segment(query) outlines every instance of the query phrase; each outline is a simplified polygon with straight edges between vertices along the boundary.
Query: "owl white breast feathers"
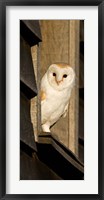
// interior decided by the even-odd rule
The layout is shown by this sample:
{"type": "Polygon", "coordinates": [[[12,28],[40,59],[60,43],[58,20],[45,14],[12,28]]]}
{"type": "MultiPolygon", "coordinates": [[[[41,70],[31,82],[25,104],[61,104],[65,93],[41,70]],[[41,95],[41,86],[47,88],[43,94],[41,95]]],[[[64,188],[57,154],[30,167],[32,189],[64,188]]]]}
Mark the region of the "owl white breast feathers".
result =
{"type": "Polygon", "coordinates": [[[75,73],[73,69],[67,64],[63,63],[58,63],[50,65],[47,71],[43,77],[41,81],[41,120],[42,128],[44,132],[50,132],[50,128],[61,116],[65,117],[68,109],[69,101],[71,94],[72,89],[74,85],[75,79],[75,73]]]}

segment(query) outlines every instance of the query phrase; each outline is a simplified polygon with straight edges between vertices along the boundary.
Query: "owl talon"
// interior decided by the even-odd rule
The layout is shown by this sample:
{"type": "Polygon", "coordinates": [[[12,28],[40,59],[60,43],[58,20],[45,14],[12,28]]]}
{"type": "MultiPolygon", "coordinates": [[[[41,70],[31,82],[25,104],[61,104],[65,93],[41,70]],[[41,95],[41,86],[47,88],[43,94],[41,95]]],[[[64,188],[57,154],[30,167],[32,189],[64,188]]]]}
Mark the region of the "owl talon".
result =
{"type": "Polygon", "coordinates": [[[49,126],[47,124],[43,124],[45,125],[42,125],[42,128],[43,132],[50,132],[49,126]]]}

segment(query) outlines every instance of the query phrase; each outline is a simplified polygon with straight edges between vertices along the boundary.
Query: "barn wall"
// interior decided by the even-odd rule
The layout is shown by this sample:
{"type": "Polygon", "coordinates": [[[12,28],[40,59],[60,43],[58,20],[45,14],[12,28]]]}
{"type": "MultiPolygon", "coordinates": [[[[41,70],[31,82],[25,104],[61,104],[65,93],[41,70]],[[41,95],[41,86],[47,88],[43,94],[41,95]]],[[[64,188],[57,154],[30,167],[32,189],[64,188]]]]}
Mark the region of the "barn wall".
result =
{"type": "MultiPolygon", "coordinates": [[[[68,63],[74,68],[76,75],[76,81],[75,86],[73,90],[70,102],[69,109],[67,116],[64,118],[60,118],[60,119],[51,129],[51,134],[62,143],[71,150],[77,155],[78,155],[78,109],[79,100],[78,102],[79,76],[79,50],[80,28],[80,21],[78,20],[41,20],[40,23],[41,32],[42,36],[42,42],[40,45],[40,56],[39,60],[40,64],[38,69],[40,78],[41,79],[44,74],[47,70],[47,69],[52,63],[59,62],[63,62],[68,63]]],[[[32,111],[34,106],[37,107],[36,102],[38,101],[35,99],[33,99],[31,105],[32,118],[34,126],[35,129],[37,125],[36,117],[38,115],[32,111]]],[[[34,66],[34,70],[36,71],[37,63],[36,59],[35,59],[37,55],[36,51],[33,47],[32,52],[33,62],[34,66]]]]}

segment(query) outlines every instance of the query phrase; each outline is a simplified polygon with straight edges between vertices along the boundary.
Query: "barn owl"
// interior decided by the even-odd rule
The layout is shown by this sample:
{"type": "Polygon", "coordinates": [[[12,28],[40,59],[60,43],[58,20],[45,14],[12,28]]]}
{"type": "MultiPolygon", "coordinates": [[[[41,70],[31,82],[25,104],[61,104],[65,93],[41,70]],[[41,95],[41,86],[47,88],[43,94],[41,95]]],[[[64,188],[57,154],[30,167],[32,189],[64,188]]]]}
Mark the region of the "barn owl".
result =
{"type": "Polygon", "coordinates": [[[75,73],[73,69],[67,64],[63,63],[57,63],[49,66],[48,70],[46,72],[41,81],[41,120],[42,130],[45,132],[50,132],[50,128],[53,124],[57,122],[61,116],[65,117],[67,113],[68,109],[69,101],[71,94],[72,89],[74,85],[75,79],[75,73]]]}

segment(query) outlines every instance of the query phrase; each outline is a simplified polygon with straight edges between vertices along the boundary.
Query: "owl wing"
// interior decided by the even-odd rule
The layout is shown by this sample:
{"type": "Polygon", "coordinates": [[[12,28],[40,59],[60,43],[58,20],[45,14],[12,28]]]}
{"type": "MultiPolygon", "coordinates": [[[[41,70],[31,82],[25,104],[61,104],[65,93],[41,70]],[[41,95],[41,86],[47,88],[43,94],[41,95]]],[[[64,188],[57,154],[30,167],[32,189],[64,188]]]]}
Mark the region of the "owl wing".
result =
{"type": "Polygon", "coordinates": [[[44,101],[46,99],[46,95],[45,91],[41,89],[40,94],[41,101],[44,101]]]}

